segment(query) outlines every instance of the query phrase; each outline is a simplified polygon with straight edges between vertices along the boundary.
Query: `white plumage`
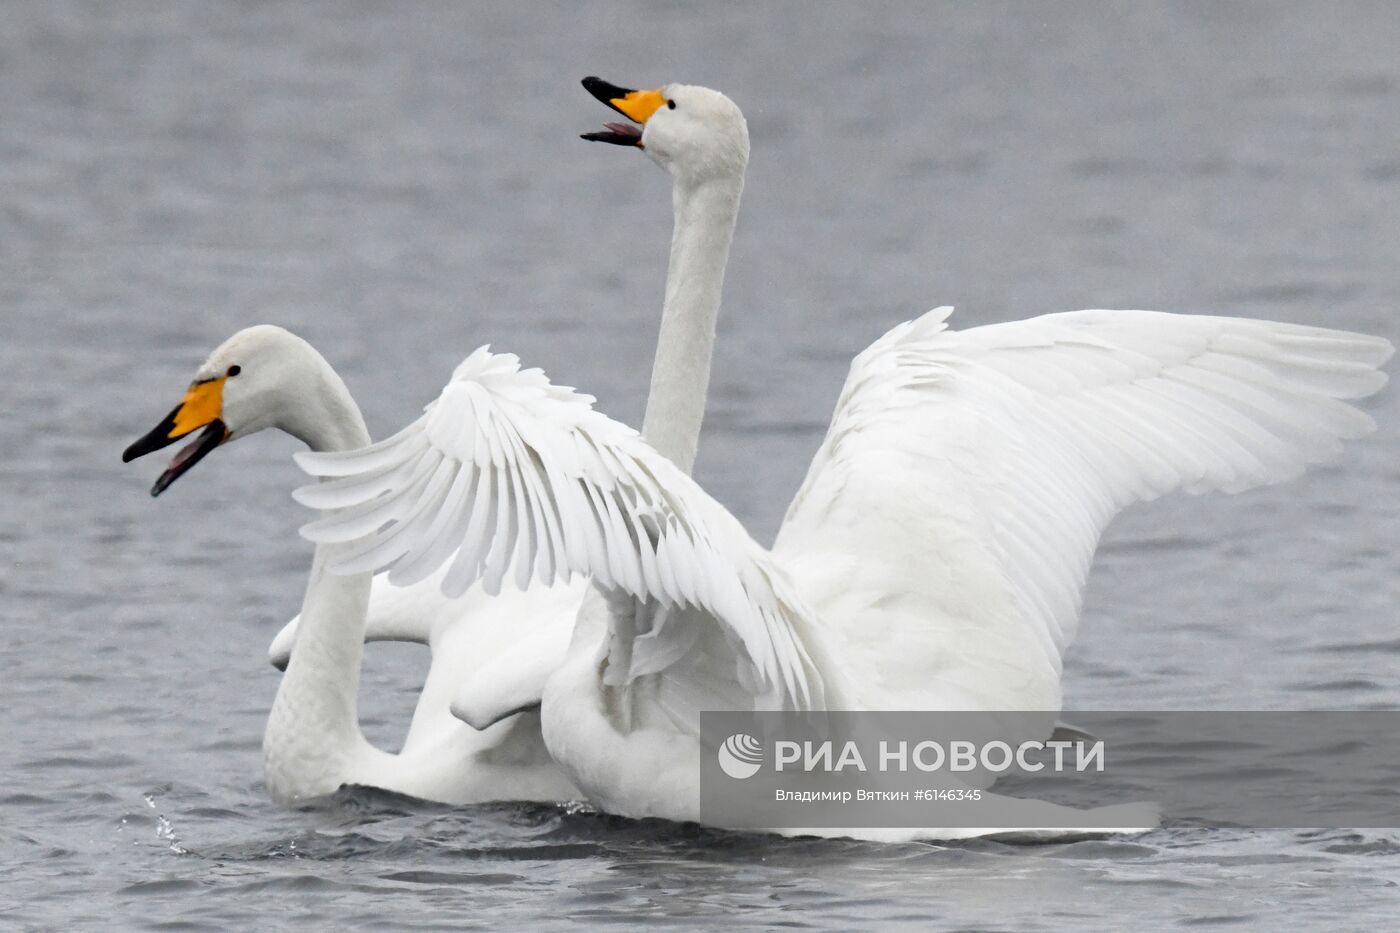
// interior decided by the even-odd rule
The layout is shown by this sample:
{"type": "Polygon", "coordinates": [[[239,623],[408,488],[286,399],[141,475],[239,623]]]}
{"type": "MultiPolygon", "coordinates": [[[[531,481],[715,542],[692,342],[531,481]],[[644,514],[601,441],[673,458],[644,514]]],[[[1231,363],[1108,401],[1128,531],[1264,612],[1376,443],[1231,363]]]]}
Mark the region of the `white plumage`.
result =
{"type": "MultiPolygon", "coordinates": [[[[324,569],[339,549],[334,545],[317,547],[296,629],[296,640],[264,731],[264,777],[274,799],[294,801],[326,795],[345,784],[360,784],[451,804],[507,799],[562,800],[577,794],[545,749],[537,713],[505,718],[536,705],[548,672],[562,662],[571,624],[583,595],[583,586],[543,588],[501,599],[449,601],[440,595],[436,577],[416,588],[380,590],[379,633],[422,638],[433,646],[434,661],[405,743],[396,754],[372,746],[359,727],[357,695],[372,585],[368,574],[337,577],[324,569]],[[484,730],[453,718],[449,707],[463,683],[471,684],[494,714],[484,730]],[[513,625],[494,624],[503,615],[513,625]]],[[[264,325],[240,330],[216,349],[198,372],[193,388],[171,416],[125,452],[126,459],[144,455],[202,427],[198,440],[177,455],[154,489],[158,493],[219,445],[273,427],[297,437],[314,450],[355,450],[371,442],[361,414],[343,381],[311,345],[280,328],[264,325]]]]}
{"type": "Polygon", "coordinates": [[[810,602],[844,622],[844,657],[861,666],[862,699],[873,708],[1058,709],[1062,655],[1073,638],[1092,554],[1108,521],[1127,505],[1175,490],[1234,492],[1291,478],[1375,427],[1369,417],[1344,401],[1372,394],[1386,379],[1377,369],[1393,352],[1386,340],[1318,328],[1243,319],[1133,311],[1080,311],[958,331],[946,330],[947,307],[895,328],[855,359],[828,432],[783,524],[774,548],[810,602]]]}
{"type": "MultiPolygon", "coordinates": [[[[1085,311],[958,331],[947,330],[947,308],[894,328],[855,359],[828,432],[770,552],[684,474],[695,452],[719,296],[748,149],[744,118],[727,98],[706,89],[671,84],[656,93],[677,104],[646,116],[640,143],[673,176],[676,219],[666,303],[645,428],[655,452],[629,430],[590,410],[590,399],[554,387],[510,358],[474,353],[422,418],[395,438],[367,451],[300,458],[321,483],[301,490],[301,500],[329,512],[306,533],[350,549],[341,569],[384,569],[406,582],[446,565],[450,593],[481,577],[488,587],[590,574],[597,589],[584,601],[566,657],[544,686],[541,722],[546,746],[574,783],[604,810],[625,815],[698,819],[698,711],[755,708],[1059,710],[1062,654],[1074,636],[1084,582],[1100,533],[1123,506],[1176,489],[1236,491],[1291,477],[1372,428],[1369,417],[1347,403],[1379,389],[1391,345],[1376,338],[1296,325],[1139,311],[1085,311]]],[[[978,831],[917,829],[858,833],[872,838],[951,837],[978,831]]],[[[1130,810],[1118,826],[1150,826],[1150,815],[1130,810]]],[[[1061,812],[1052,825],[1075,825],[1061,812]]]]}
{"type": "Polygon", "coordinates": [[[326,481],[297,490],[298,502],[331,514],[301,529],[315,543],[350,545],[330,568],[343,574],[388,570],[390,583],[407,587],[449,563],[442,587],[453,598],[481,578],[486,593],[497,593],[508,577],[519,587],[568,581],[574,572],[591,576],[597,585],[629,595],[652,607],[651,625],[624,643],[628,658],[611,657],[610,668],[653,672],[668,666],[657,658],[674,650],[680,627],[665,625],[669,609],[699,608],[712,616],[740,650],[736,655],[753,668],[739,676],[761,685],[768,703],[807,709],[822,686],[794,633],[794,618],[803,611],[765,553],[729,514],[674,465],[644,443],[634,431],[591,409],[592,398],[550,384],[539,370],[521,370],[516,356],[491,354],[483,347],[467,358],[423,416],[393,437],[357,452],[297,453],[302,469],[326,481]]]}
{"type": "Polygon", "coordinates": [[[1372,419],[1345,402],[1379,389],[1388,341],[1336,331],[1250,320],[1130,311],[1084,311],[956,332],[945,329],[944,307],[891,331],[856,358],[828,432],[770,553],[754,542],[728,512],[630,429],[591,409],[592,398],[550,384],[538,370],[521,370],[515,356],[475,351],[421,418],[390,439],[357,452],[297,453],[302,469],[326,481],[298,489],[298,501],[330,513],[302,530],[316,543],[348,545],[333,572],[389,571],[392,583],[411,586],[446,564],[443,592],[454,597],[481,578],[487,590],[569,580],[573,572],[640,601],[642,627],[608,651],[609,680],[620,685],[663,671],[685,655],[669,610],[698,608],[715,621],[750,669],[733,676],[756,685],[755,706],[821,706],[827,680],[864,708],[1058,708],[1061,658],[1073,636],[1091,557],[1105,524],[1125,505],[1176,489],[1237,491],[1290,478],[1373,428],[1372,419]],[[823,671],[810,652],[813,641],[841,667],[823,671]]]}

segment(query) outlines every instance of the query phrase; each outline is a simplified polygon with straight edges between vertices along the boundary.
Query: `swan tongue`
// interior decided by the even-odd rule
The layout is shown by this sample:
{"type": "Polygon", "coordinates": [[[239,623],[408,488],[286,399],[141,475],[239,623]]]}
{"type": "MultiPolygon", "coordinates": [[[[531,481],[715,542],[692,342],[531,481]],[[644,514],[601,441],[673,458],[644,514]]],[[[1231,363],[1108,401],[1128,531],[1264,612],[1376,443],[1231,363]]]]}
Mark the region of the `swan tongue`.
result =
{"type": "Polygon", "coordinates": [[[229,433],[221,420],[216,419],[207,425],[195,440],[181,448],[152,487],[151,492],[152,497],[158,496],[178,478],[227,438],[229,433]]]}
{"type": "Polygon", "coordinates": [[[619,122],[608,122],[603,125],[609,132],[598,132],[581,134],[581,138],[586,140],[604,142],[619,145],[640,146],[642,133],[640,128],[631,124],[619,122]]]}

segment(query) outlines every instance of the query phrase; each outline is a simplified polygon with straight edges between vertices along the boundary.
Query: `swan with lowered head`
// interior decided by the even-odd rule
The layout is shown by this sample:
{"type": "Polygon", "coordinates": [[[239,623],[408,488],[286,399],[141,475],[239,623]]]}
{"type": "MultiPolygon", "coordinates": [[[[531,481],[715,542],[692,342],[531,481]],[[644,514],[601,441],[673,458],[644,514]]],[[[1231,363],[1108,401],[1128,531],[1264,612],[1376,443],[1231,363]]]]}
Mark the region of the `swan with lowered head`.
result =
{"type": "MultiPolygon", "coordinates": [[[[411,731],[398,755],[371,746],[358,726],[357,695],[370,590],[370,575],[335,576],[325,570],[337,547],[317,546],[302,607],[300,631],[268,720],[263,743],[266,784],[275,800],[290,802],[324,796],[344,785],[363,785],[450,804],[504,799],[558,801],[578,796],[543,747],[537,712],[501,717],[487,731],[476,730],[446,714],[446,700],[461,683],[453,683],[441,701],[443,723],[411,731]]],[[[281,328],[265,325],[241,330],[216,349],[199,369],[183,400],[166,419],[123,453],[126,462],[200,431],[193,441],[179,451],[151,491],[156,496],[218,446],[273,427],[302,440],[312,451],[341,451],[364,447],[370,440],[360,412],[341,378],[312,346],[281,328]]],[[[569,595],[563,586],[541,592],[511,594],[507,602],[516,609],[529,597],[534,608],[554,608],[554,617],[568,619],[579,596],[566,608],[552,603],[569,595]]],[[[479,638],[470,651],[457,652],[486,669],[483,680],[500,687],[488,671],[510,665],[479,660],[503,649],[479,638]]],[[[548,658],[553,630],[530,630],[532,616],[522,611],[519,626],[526,629],[526,644],[548,658]]],[[[511,631],[489,633],[508,643],[511,631]]]]}
{"type": "MultiPolygon", "coordinates": [[[[406,584],[437,571],[449,595],[479,578],[548,581],[579,571],[594,577],[565,660],[545,685],[541,715],[548,750],[590,800],[611,813],[697,820],[700,710],[776,708],[1059,710],[1062,655],[1075,634],[1083,586],[1099,536],[1113,516],[1129,504],[1176,490],[1234,492],[1292,478],[1374,427],[1349,401],[1376,392],[1392,349],[1386,340],[1327,329],[1244,319],[1134,311],[1081,311],[952,332],[945,307],[893,329],[855,358],[828,431],[771,550],[764,549],[679,470],[694,453],[708,372],[682,354],[654,371],[653,389],[690,416],[645,424],[656,451],[589,408],[588,401],[482,350],[469,357],[425,415],[392,439],[358,452],[297,456],[304,469],[324,482],[300,490],[301,501],[328,513],[303,531],[313,540],[347,546],[332,572],[381,570],[406,584]]],[[[630,120],[584,138],[641,148],[672,175],[676,217],[671,272],[664,326],[703,344],[710,338],[748,150],[744,116],[722,93],[683,84],[636,92],[588,78],[587,89],[630,120]]],[[[965,834],[914,829],[881,837],[965,834]]]]}

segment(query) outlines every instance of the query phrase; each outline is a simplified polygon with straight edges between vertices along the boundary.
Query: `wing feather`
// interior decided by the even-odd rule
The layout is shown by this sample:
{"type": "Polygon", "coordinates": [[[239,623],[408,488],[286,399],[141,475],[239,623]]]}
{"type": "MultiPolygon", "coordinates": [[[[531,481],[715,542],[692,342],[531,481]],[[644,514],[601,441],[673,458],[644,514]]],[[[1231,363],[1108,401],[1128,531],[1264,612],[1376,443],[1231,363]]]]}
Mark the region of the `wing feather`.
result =
{"type": "Polygon", "coordinates": [[[399,562],[389,576],[389,582],[395,586],[405,586],[405,580],[420,580],[427,576],[421,569],[440,567],[460,542],[470,517],[469,504],[474,497],[476,484],[480,478],[480,472],[458,468],[438,513],[420,540],[399,562]]]}
{"type": "Polygon", "coordinates": [[[1112,516],[1129,504],[1177,490],[1235,492],[1292,478],[1375,428],[1370,416],[1348,403],[1380,389],[1393,347],[1381,338],[1292,324],[1138,311],[1078,311],[955,332],[946,329],[945,307],[892,330],[855,358],[827,434],[791,507],[774,549],[827,621],[845,630],[853,653],[865,650],[873,630],[908,644],[901,658],[869,648],[869,670],[903,691],[902,709],[956,695],[981,704],[1057,703],[1060,660],[1075,631],[1085,579],[1100,535],[1112,516]]]}
{"type": "Polygon", "coordinates": [[[781,571],[729,513],[631,430],[592,410],[592,398],[550,384],[538,370],[521,370],[517,359],[481,349],[469,356],[419,419],[388,441],[357,452],[297,455],[300,465],[318,481],[297,491],[298,500],[326,512],[302,530],[308,538],[342,545],[330,568],[337,573],[388,571],[396,585],[412,585],[447,565],[442,592],[456,596],[480,578],[487,593],[496,593],[508,577],[522,588],[535,579],[547,585],[581,572],[642,612],[614,630],[618,665],[608,669],[609,678],[650,676],[678,662],[697,640],[687,625],[715,624],[734,648],[739,674],[775,702],[799,708],[830,692],[806,642],[816,637],[812,619],[781,571]]]}

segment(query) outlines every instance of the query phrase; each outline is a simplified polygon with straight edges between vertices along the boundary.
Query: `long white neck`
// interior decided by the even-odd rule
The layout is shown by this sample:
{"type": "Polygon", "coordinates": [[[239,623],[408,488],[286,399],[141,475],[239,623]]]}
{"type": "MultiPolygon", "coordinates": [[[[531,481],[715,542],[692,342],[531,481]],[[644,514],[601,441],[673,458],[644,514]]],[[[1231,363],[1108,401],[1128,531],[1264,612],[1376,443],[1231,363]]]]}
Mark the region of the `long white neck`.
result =
{"type": "MultiPolygon", "coordinates": [[[[325,569],[334,545],[319,545],[315,551],[292,656],[276,696],[264,736],[264,762],[267,785],[275,799],[290,800],[330,794],[346,780],[352,761],[369,750],[358,723],[357,699],[371,579],[370,573],[338,577],[325,569]]],[[[291,420],[281,426],[317,451],[353,450],[371,443],[363,418],[346,386],[319,355],[303,383],[304,394],[291,420]]]]}
{"type": "Polygon", "coordinates": [[[725,271],[743,187],[743,165],[736,172],[695,182],[678,177],[672,190],[675,221],[661,325],[642,432],[650,444],[687,473],[692,470],[706,404],[716,326],[725,271]]]}

